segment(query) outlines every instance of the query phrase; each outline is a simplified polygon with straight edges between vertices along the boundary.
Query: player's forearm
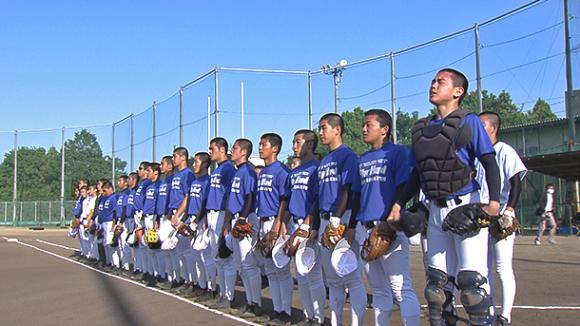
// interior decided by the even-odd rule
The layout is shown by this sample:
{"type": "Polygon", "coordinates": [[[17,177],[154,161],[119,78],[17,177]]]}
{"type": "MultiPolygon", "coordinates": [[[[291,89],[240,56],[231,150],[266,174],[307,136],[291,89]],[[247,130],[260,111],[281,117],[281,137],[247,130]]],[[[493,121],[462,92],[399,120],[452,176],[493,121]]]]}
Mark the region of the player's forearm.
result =
{"type": "Polygon", "coordinates": [[[485,170],[486,182],[488,186],[490,203],[495,202],[499,203],[500,196],[501,182],[499,168],[496,161],[495,157],[495,153],[491,153],[478,157],[480,161],[485,170]]]}
{"type": "Polygon", "coordinates": [[[357,220],[357,216],[360,209],[360,201],[361,193],[359,192],[355,192],[353,201],[352,206],[352,211],[349,222],[348,227],[349,228],[355,228],[356,226],[357,220]]]}
{"type": "Polygon", "coordinates": [[[342,185],[340,197],[336,205],[335,210],[333,216],[340,217],[338,218],[342,217],[348,206],[349,199],[351,195],[351,184],[347,184],[343,186],[342,185]]]}
{"type": "Polygon", "coordinates": [[[278,229],[274,230],[279,232],[281,224],[284,223],[284,217],[286,213],[288,205],[288,198],[284,197],[281,197],[280,200],[280,206],[279,206],[275,222],[274,224],[277,228],[278,229]]]}
{"type": "Polygon", "coordinates": [[[181,220],[183,223],[186,219],[187,217],[186,215],[188,214],[185,214],[189,199],[189,194],[186,194],[180,205],[177,209],[175,214],[178,218],[179,217],[181,216],[181,220]]]}
{"type": "Polygon", "coordinates": [[[519,200],[519,198],[521,191],[521,180],[519,174],[518,174],[510,178],[510,186],[511,184],[510,191],[507,206],[508,207],[512,208],[512,210],[516,210],[515,209],[519,200]]]}
{"type": "Polygon", "coordinates": [[[242,210],[239,215],[241,217],[247,217],[251,212],[254,205],[254,195],[251,193],[250,193],[246,195],[245,200],[244,206],[242,210]]]}
{"type": "Polygon", "coordinates": [[[406,203],[414,197],[419,191],[420,180],[419,179],[419,173],[416,167],[415,167],[412,172],[404,186],[399,186],[396,191],[394,197],[394,203],[396,203],[401,207],[405,207],[406,203]]]}

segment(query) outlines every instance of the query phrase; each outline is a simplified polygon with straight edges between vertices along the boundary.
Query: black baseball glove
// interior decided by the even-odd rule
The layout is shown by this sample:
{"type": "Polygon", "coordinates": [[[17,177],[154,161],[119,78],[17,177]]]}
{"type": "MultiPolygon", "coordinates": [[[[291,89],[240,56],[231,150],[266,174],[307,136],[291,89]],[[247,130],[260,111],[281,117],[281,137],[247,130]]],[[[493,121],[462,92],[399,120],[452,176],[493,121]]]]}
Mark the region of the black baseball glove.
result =
{"type": "Polygon", "coordinates": [[[455,208],[448,213],[443,223],[442,228],[445,231],[449,231],[462,236],[470,237],[478,234],[481,228],[489,226],[493,218],[497,218],[490,215],[483,210],[483,204],[477,203],[465,205],[455,208]]]}

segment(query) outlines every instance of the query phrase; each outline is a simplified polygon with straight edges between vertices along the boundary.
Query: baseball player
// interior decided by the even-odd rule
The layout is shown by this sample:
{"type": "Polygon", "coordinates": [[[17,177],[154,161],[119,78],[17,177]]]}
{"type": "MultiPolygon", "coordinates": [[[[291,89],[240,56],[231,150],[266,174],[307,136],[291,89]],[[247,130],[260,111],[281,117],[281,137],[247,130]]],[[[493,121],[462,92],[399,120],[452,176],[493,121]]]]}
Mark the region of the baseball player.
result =
{"type": "MultiPolygon", "coordinates": [[[[117,222],[115,225],[116,228],[120,228],[124,231],[125,230],[126,212],[126,208],[129,195],[131,191],[129,188],[129,177],[126,175],[121,175],[117,181],[117,201],[116,214],[117,222]]],[[[123,271],[129,271],[129,262],[125,263],[126,257],[124,257],[123,243],[124,241],[122,232],[117,246],[115,249],[115,256],[117,260],[115,263],[123,271]]]]}
{"type": "MultiPolygon", "coordinates": [[[[311,237],[317,237],[316,232],[311,227],[308,215],[313,206],[317,205],[318,189],[317,169],[319,165],[319,161],[315,159],[314,152],[317,146],[318,140],[316,135],[312,130],[300,129],[294,135],[292,148],[295,156],[292,162],[296,162],[290,173],[289,180],[291,193],[288,207],[291,217],[287,228],[290,235],[300,229],[309,232],[311,237]]],[[[320,325],[324,323],[325,288],[323,280],[321,263],[317,262],[311,270],[305,276],[295,272],[297,280],[299,293],[306,320],[309,325],[320,325]]]]}
{"type": "MultiPolygon", "coordinates": [[[[260,158],[264,160],[265,166],[258,177],[257,190],[257,215],[260,221],[259,237],[264,238],[271,230],[276,234],[286,234],[279,229],[284,225],[283,218],[286,213],[290,194],[287,182],[289,171],[287,167],[276,159],[282,148],[282,138],[274,133],[267,133],[260,136],[259,151],[260,158]]],[[[276,267],[272,258],[265,258],[264,265],[274,308],[272,315],[267,316],[272,322],[283,324],[290,322],[291,318],[291,308],[293,284],[289,264],[281,268],[276,267]]]]}
{"type": "MultiPolygon", "coordinates": [[[[75,188],[78,192],[78,194],[73,211],[73,216],[80,221],[82,226],[81,214],[82,214],[83,201],[86,199],[87,193],[87,189],[85,185],[81,185],[81,182],[79,182],[79,187],[75,188]]],[[[78,234],[79,242],[79,252],[74,252],[73,256],[78,258],[83,257],[83,240],[80,233],[81,229],[79,225],[79,236],[78,234]]]]}
{"type": "Polygon", "coordinates": [[[81,257],[88,260],[90,251],[90,246],[88,242],[88,229],[86,228],[87,224],[87,217],[90,211],[90,207],[94,207],[94,203],[90,202],[94,200],[94,196],[90,194],[92,193],[88,185],[80,188],[81,196],[85,196],[81,206],[81,212],[79,218],[81,223],[79,227],[79,237],[81,252],[81,257]]]}
{"type": "MultiPolygon", "coordinates": [[[[358,156],[349,148],[343,144],[342,137],[344,129],[344,121],[340,115],[333,113],[328,113],[321,117],[319,124],[320,139],[322,144],[326,145],[329,150],[329,154],[323,158],[318,169],[319,190],[320,230],[324,231],[328,226],[348,225],[350,220],[352,204],[352,185],[358,173],[358,156]]],[[[332,249],[323,247],[320,251],[322,266],[329,289],[329,296],[331,312],[331,324],[336,325],[343,325],[343,309],[347,290],[350,296],[352,317],[350,325],[359,325],[363,323],[364,314],[367,304],[367,298],[360,268],[342,277],[337,274],[331,264],[332,249]]],[[[355,229],[349,229],[345,236],[351,244],[355,235],[355,229]]]]}
{"type": "MultiPolygon", "coordinates": [[[[188,166],[189,153],[187,149],[183,147],[178,147],[173,150],[173,157],[172,155],[173,164],[177,171],[173,175],[171,186],[169,193],[169,201],[168,205],[171,223],[178,229],[183,227],[187,217],[187,208],[190,188],[195,176],[193,172],[188,166]]],[[[172,263],[175,273],[171,288],[176,288],[182,285],[186,280],[190,281],[189,268],[193,259],[191,247],[189,238],[178,234],[178,241],[172,263]]]]}
{"type": "MultiPolygon", "coordinates": [[[[496,159],[499,167],[501,188],[500,199],[500,212],[505,220],[511,225],[515,217],[515,211],[521,191],[521,182],[525,176],[527,170],[516,151],[509,145],[498,140],[497,136],[501,127],[501,119],[497,113],[486,111],[479,115],[484,127],[492,142],[496,153],[496,159]]],[[[504,239],[499,240],[490,235],[488,259],[488,279],[490,283],[492,297],[496,299],[495,292],[494,279],[491,270],[492,264],[495,263],[495,268],[500,280],[502,297],[502,309],[496,320],[496,325],[511,325],[511,313],[516,291],[516,284],[512,264],[515,232],[504,239]]],[[[487,185],[485,181],[485,172],[480,164],[478,164],[478,181],[482,187],[482,202],[487,201],[487,185]]]]}
{"type": "MultiPolygon", "coordinates": [[[[110,181],[106,180],[101,184],[102,193],[101,202],[98,209],[97,220],[102,231],[103,236],[107,235],[111,229],[115,219],[116,219],[116,207],[117,201],[116,196],[114,193],[114,187],[110,181]]],[[[106,241],[102,241],[103,250],[104,254],[103,260],[106,266],[112,266],[113,262],[113,256],[114,250],[106,241]]]]}
{"type": "MultiPolygon", "coordinates": [[[[401,207],[418,192],[419,185],[429,201],[430,213],[427,234],[427,257],[428,265],[425,297],[428,303],[430,324],[439,326],[444,323],[442,311],[452,298],[453,292],[449,279],[455,277],[455,283],[461,292],[461,300],[472,325],[488,325],[492,324],[490,288],[486,278],[487,272],[488,229],[484,228],[472,233],[457,234],[443,229],[444,223],[448,229],[450,223],[464,223],[472,222],[463,214],[463,221],[446,220],[448,213],[454,209],[470,203],[480,203],[479,185],[473,178],[475,159],[479,160],[486,172],[486,179],[489,189],[489,204],[483,206],[483,211],[492,216],[498,216],[499,206],[500,177],[493,146],[479,118],[460,108],[461,101],[467,93],[468,83],[466,76],[454,69],[446,68],[439,71],[432,81],[429,94],[430,102],[437,107],[437,115],[430,118],[419,119],[412,130],[413,141],[412,147],[416,164],[401,196],[397,198],[387,220],[395,226],[399,219],[401,207]]],[[[461,225],[454,230],[463,229],[461,225]]]]}
{"type": "MultiPolygon", "coordinates": [[[[147,168],[150,162],[142,161],[139,166],[138,171],[139,180],[141,180],[135,191],[133,198],[133,207],[135,228],[144,228],[143,219],[143,206],[145,198],[145,191],[151,182],[148,178],[147,168]]],[[[135,269],[139,271],[135,278],[139,277],[142,282],[150,278],[145,274],[146,266],[144,263],[144,245],[140,242],[134,247],[135,265],[135,269]]]]}
{"type": "MultiPolygon", "coordinates": [[[[218,257],[218,241],[223,232],[225,213],[227,206],[227,199],[229,196],[233,178],[235,173],[235,168],[231,161],[229,161],[227,156],[228,144],[224,138],[216,137],[210,141],[209,152],[212,161],[217,164],[210,177],[210,184],[206,206],[206,212],[201,218],[206,217],[210,236],[210,241],[211,255],[215,258],[220,287],[220,295],[210,307],[219,308],[231,308],[231,302],[233,299],[236,276],[236,272],[234,262],[232,256],[222,258],[218,257]]],[[[213,280],[215,276],[210,274],[211,270],[205,270],[209,280],[213,280]]]]}
{"type": "Polygon", "coordinates": [[[538,229],[537,235],[534,241],[535,245],[540,246],[541,244],[541,238],[546,228],[546,223],[550,226],[548,242],[551,244],[557,244],[554,238],[557,228],[557,224],[556,219],[554,214],[555,208],[555,186],[552,184],[547,184],[545,187],[545,191],[539,199],[538,202],[538,208],[537,212],[540,217],[540,221],[538,229]]]}
{"type": "MultiPolygon", "coordinates": [[[[252,225],[252,231],[248,234],[238,235],[242,239],[234,237],[232,241],[234,261],[241,278],[244,286],[247,305],[233,312],[247,318],[263,315],[261,296],[261,275],[257,260],[253,253],[252,248],[256,241],[256,237],[259,225],[259,220],[254,212],[257,178],[254,169],[248,164],[248,160],[252,152],[253,146],[251,140],[240,138],[235,141],[232,147],[231,154],[231,159],[237,167],[232,183],[231,190],[228,202],[228,212],[230,212],[225,216],[231,218],[231,221],[225,220],[226,226],[239,224],[246,224],[248,223],[252,225]]],[[[225,232],[230,232],[227,226],[225,232]]]]}
{"type": "MultiPolygon", "coordinates": [[[[144,218],[144,226],[146,230],[152,230],[157,231],[159,226],[156,213],[156,208],[160,182],[159,178],[160,172],[159,163],[150,162],[146,170],[147,176],[150,181],[149,185],[145,189],[145,197],[142,210],[144,218]]],[[[148,286],[155,286],[158,282],[162,281],[158,268],[157,261],[157,256],[160,250],[147,247],[144,249],[143,262],[145,265],[144,271],[147,276],[146,282],[148,286]]]]}
{"type": "MultiPolygon", "coordinates": [[[[164,156],[161,161],[160,166],[160,171],[163,175],[163,177],[160,181],[156,207],[156,214],[158,218],[160,227],[167,223],[171,223],[170,218],[171,218],[168,205],[169,201],[169,194],[173,178],[173,172],[174,168],[172,156],[164,156]]],[[[157,264],[159,269],[158,271],[162,280],[158,287],[164,289],[170,289],[173,284],[172,282],[175,281],[175,273],[180,269],[172,267],[175,254],[175,249],[171,250],[161,250],[156,256],[157,264]]]]}
{"type": "Polygon", "coordinates": [[[122,273],[129,277],[135,276],[134,264],[133,249],[127,241],[128,236],[133,232],[135,227],[134,217],[134,197],[139,181],[139,175],[135,172],[131,172],[128,176],[127,185],[128,185],[126,194],[123,199],[123,203],[124,211],[121,215],[121,221],[123,229],[120,240],[119,245],[121,248],[121,253],[123,270],[122,273]]]}
{"type": "MultiPolygon", "coordinates": [[[[199,152],[195,154],[193,162],[193,171],[196,177],[191,185],[187,212],[190,219],[190,226],[193,225],[192,232],[195,228],[197,232],[194,241],[202,241],[204,236],[203,233],[207,229],[207,225],[206,221],[200,219],[204,214],[209,188],[210,178],[208,174],[208,168],[211,163],[211,159],[209,154],[205,152],[199,152]]],[[[205,301],[215,297],[217,272],[214,258],[211,254],[211,248],[207,247],[199,250],[193,248],[193,266],[189,266],[196,275],[198,288],[192,288],[191,296],[201,301],[205,301]],[[209,278],[208,275],[213,275],[213,278],[209,278]]]]}
{"type": "MultiPolygon", "coordinates": [[[[374,227],[386,219],[393,203],[393,199],[396,191],[402,189],[410,173],[412,165],[409,161],[410,151],[403,146],[390,143],[392,120],[390,115],[386,111],[378,109],[366,111],[362,130],[364,143],[371,145],[371,149],[361,155],[358,165],[359,174],[352,186],[356,189],[354,206],[359,207],[358,214],[351,216],[350,229],[355,229],[357,220],[362,226],[360,238],[366,239],[374,227]]],[[[364,267],[373,296],[373,302],[375,325],[389,325],[394,301],[399,304],[403,325],[420,325],[420,305],[417,297],[412,287],[409,266],[409,241],[403,232],[397,232],[396,237],[385,254],[369,262],[365,261],[364,267]]]]}

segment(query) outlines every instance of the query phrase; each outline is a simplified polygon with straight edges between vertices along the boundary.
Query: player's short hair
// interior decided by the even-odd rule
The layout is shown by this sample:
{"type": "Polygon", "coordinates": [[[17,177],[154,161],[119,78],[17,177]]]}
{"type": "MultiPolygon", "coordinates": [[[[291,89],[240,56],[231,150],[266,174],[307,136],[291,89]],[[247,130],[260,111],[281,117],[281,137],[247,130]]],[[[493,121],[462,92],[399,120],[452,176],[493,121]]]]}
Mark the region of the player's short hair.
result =
{"type": "Polygon", "coordinates": [[[546,184],[545,189],[547,189],[551,187],[551,188],[555,188],[555,185],[550,183],[548,184],[546,184]]]}
{"type": "Polygon", "coordinates": [[[97,181],[97,182],[101,184],[101,188],[105,183],[110,182],[109,180],[105,178],[102,178],[97,181]]]}
{"type": "Polygon", "coordinates": [[[322,121],[326,121],[329,124],[335,129],[338,125],[340,128],[340,135],[342,135],[344,131],[344,121],[341,115],[340,115],[336,113],[327,113],[322,116],[319,121],[319,125],[322,121]]]}
{"type": "Polygon", "coordinates": [[[120,179],[121,179],[125,182],[127,182],[128,178],[128,176],[124,174],[122,175],[121,175],[117,178],[120,179]]]}
{"type": "Polygon", "coordinates": [[[150,163],[148,168],[149,168],[153,171],[159,173],[157,174],[161,174],[160,168],[160,164],[156,162],[151,162],[153,163],[150,163]]]}
{"type": "Polygon", "coordinates": [[[85,185],[81,187],[80,186],[79,191],[85,190],[86,192],[88,189],[89,188],[85,185]]]}
{"type": "Polygon", "coordinates": [[[136,182],[137,183],[138,183],[140,178],[139,177],[138,173],[136,172],[133,172],[129,173],[129,178],[131,178],[135,180],[136,182]]]}
{"type": "Polygon", "coordinates": [[[210,155],[206,152],[197,152],[194,157],[198,158],[201,160],[203,165],[207,168],[209,167],[211,163],[211,159],[210,155]]]}
{"type": "Polygon", "coordinates": [[[294,135],[294,136],[301,135],[305,141],[306,142],[311,142],[313,145],[312,151],[314,152],[316,150],[318,143],[318,138],[316,134],[316,133],[311,130],[307,129],[301,129],[297,131],[296,131],[294,135]]]}
{"type": "Polygon", "coordinates": [[[139,165],[139,169],[144,170],[148,167],[150,163],[147,161],[141,161],[139,165]]]}
{"type": "Polygon", "coordinates": [[[102,184],[102,189],[114,189],[114,187],[112,183],[108,180],[105,180],[102,184]]]}
{"type": "Polygon", "coordinates": [[[248,139],[244,138],[240,138],[235,141],[241,148],[242,149],[246,151],[246,159],[248,159],[249,158],[251,154],[253,149],[253,145],[251,141],[248,139]]]}
{"type": "Polygon", "coordinates": [[[173,163],[172,156],[168,155],[167,156],[163,156],[163,159],[162,157],[161,162],[163,162],[173,165],[173,163]]]}
{"type": "Polygon", "coordinates": [[[498,134],[501,127],[501,119],[499,114],[495,112],[491,111],[485,111],[481,113],[480,112],[479,117],[483,117],[487,119],[491,125],[495,127],[498,132],[498,134]]]}
{"type": "Polygon", "coordinates": [[[439,70],[437,74],[441,73],[442,72],[447,72],[452,74],[452,79],[453,87],[462,87],[464,90],[463,94],[462,94],[459,99],[459,105],[467,94],[468,92],[468,81],[467,77],[463,73],[458,70],[451,68],[444,68],[440,70],[439,70]]]}
{"type": "Polygon", "coordinates": [[[82,181],[85,185],[88,184],[88,180],[83,178],[81,179],[79,179],[77,184],[80,184],[82,181]]]}
{"type": "Polygon", "coordinates": [[[265,139],[266,140],[270,143],[272,147],[278,147],[278,154],[279,154],[282,148],[282,137],[275,133],[266,133],[262,135],[260,139],[263,140],[265,139]]]}
{"type": "Polygon", "coordinates": [[[225,148],[226,154],[228,150],[228,143],[226,139],[222,137],[215,137],[210,141],[210,145],[214,145],[214,144],[219,148],[225,148]]]}
{"type": "Polygon", "coordinates": [[[174,154],[177,154],[185,157],[186,160],[189,159],[189,154],[187,148],[183,147],[176,147],[173,151],[174,154]]]}
{"type": "Polygon", "coordinates": [[[391,140],[392,128],[392,118],[390,114],[385,110],[379,109],[370,109],[364,113],[365,118],[366,117],[370,115],[375,115],[377,120],[378,121],[381,128],[385,128],[386,127],[388,128],[387,135],[387,139],[391,140]]]}

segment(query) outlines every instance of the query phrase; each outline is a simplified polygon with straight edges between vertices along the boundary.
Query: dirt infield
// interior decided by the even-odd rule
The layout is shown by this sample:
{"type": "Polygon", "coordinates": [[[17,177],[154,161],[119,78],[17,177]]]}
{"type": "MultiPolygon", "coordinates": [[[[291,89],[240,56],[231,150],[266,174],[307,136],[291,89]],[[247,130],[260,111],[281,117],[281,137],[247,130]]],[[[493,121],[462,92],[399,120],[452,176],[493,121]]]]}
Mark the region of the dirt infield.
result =
{"type": "MultiPolygon", "coordinates": [[[[78,240],[66,238],[66,230],[31,231],[26,229],[0,228],[0,278],[0,313],[2,325],[76,325],[80,323],[92,325],[202,325],[206,324],[223,325],[241,325],[245,321],[233,319],[220,312],[211,311],[188,300],[154,289],[149,289],[138,283],[92,269],[68,258],[78,245],[78,240]]],[[[513,315],[513,325],[577,325],[580,318],[580,237],[558,237],[559,245],[533,246],[533,237],[519,237],[516,242],[514,263],[517,282],[517,293],[513,315]]],[[[424,273],[421,253],[418,247],[411,247],[411,268],[414,286],[422,305],[426,304],[423,298],[424,273]]],[[[299,296],[295,290],[293,318],[297,322],[301,317],[299,296]]],[[[372,325],[372,311],[368,309],[364,325],[372,325]]],[[[394,311],[392,325],[401,325],[399,313],[394,311]]],[[[422,309],[422,323],[427,326],[426,311],[422,309]]],[[[263,295],[268,298],[268,291],[264,288],[263,295]]],[[[265,305],[268,310],[272,304],[266,301],[265,305]]],[[[237,293],[237,298],[243,299],[243,294],[237,293]]]]}

